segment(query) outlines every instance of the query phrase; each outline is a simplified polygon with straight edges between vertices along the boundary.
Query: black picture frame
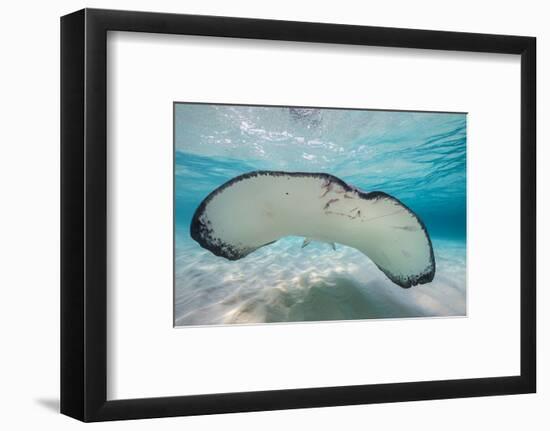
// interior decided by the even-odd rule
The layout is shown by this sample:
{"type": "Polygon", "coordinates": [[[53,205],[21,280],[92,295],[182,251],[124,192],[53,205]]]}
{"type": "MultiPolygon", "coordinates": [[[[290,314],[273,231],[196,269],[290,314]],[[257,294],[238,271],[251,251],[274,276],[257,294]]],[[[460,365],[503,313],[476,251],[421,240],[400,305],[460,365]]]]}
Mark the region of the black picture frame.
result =
{"type": "Polygon", "coordinates": [[[83,421],[98,421],[299,408],[528,393],[536,392],[536,81],[536,38],[527,37],[419,30],[237,18],[89,9],[84,9],[61,18],[61,413],[83,421]],[[521,375],[467,379],[313,388],[117,400],[107,401],[107,110],[107,31],[122,31],[292,41],[491,53],[513,54],[521,56],[521,306],[521,375]]]}

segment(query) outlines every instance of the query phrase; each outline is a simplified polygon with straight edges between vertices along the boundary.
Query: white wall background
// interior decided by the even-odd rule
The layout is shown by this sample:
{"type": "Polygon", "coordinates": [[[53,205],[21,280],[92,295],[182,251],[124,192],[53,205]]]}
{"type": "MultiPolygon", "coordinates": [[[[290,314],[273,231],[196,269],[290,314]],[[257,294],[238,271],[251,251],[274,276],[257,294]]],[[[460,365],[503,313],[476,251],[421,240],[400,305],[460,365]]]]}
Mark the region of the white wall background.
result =
{"type": "Polygon", "coordinates": [[[124,422],[93,425],[97,428],[158,429],[305,429],[390,429],[457,430],[490,428],[505,430],[525,429],[544,430],[550,426],[550,372],[546,364],[550,362],[549,316],[545,306],[550,297],[546,290],[550,276],[545,267],[549,253],[550,230],[543,221],[549,214],[550,197],[545,186],[550,180],[549,174],[541,168],[550,162],[550,153],[544,146],[550,129],[543,119],[548,117],[547,103],[550,99],[550,88],[543,75],[549,75],[550,49],[550,30],[545,2],[535,0],[487,2],[466,0],[450,3],[426,0],[373,2],[294,0],[263,2],[248,0],[208,0],[181,2],[163,0],[60,1],[48,2],[19,1],[5,4],[2,11],[0,85],[1,126],[0,131],[0,185],[2,208],[0,219],[0,323],[2,330],[2,353],[0,357],[0,424],[7,429],[30,429],[37,428],[68,429],[85,426],[58,414],[59,348],[59,16],[84,7],[97,7],[312,21],[445,30],[531,35],[538,37],[539,247],[538,307],[539,311],[539,393],[534,395],[482,398],[240,414],[124,422]]]}

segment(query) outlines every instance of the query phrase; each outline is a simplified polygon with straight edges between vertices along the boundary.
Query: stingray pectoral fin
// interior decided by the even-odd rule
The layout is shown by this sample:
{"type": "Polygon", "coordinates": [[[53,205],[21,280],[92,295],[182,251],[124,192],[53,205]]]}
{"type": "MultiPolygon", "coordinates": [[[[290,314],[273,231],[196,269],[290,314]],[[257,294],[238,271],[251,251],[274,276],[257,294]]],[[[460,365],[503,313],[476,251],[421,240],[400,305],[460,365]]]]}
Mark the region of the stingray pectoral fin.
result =
{"type": "Polygon", "coordinates": [[[191,223],[190,234],[199,244],[216,255],[232,260],[240,259],[261,247],[285,236],[301,236],[306,238],[303,247],[309,243],[308,238],[331,243],[335,242],[355,248],[370,258],[385,275],[395,283],[403,287],[430,282],[435,275],[435,263],[431,241],[424,225],[412,211],[396,199],[382,192],[363,193],[333,175],[321,173],[297,173],[266,171],[256,171],[236,177],[216,189],[206,197],[196,210],[191,223]]]}
{"type": "Polygon", "coordinates": [[[347,244],[366,254],[387,277],[400,286],[406,288],[419,284],[431,282],[435,274],[435,261],[431,241],[425,226],[416,214],[399,201],[391,196],[381,192],[373,192],[364,195],[365,199],[361,211],[362,215],[359,220],[358,227],[349,231],[347,240],[347,244]]]}

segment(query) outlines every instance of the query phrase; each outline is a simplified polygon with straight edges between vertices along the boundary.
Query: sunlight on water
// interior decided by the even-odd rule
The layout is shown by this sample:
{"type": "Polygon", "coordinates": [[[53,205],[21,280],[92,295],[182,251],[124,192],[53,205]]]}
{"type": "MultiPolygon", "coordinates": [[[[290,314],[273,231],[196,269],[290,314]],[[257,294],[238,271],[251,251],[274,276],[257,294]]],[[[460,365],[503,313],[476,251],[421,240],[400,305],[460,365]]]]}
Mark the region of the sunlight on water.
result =
{"type": "Polygon", "coordinates": [[[466,314],[466,115],[460,114],[274,108],[178,104],[175,115],[175,158],[176,260],[175,325],[190,325],[433,316],[457,316],[466,314]],[[327,244],[313,243],[305,249],[301,248],[302,238],[287,237],[238,261],[227,261],[201,248],[189,235],[189,224],[194,211],[208,193],[235,176],[259,169],[330,173],[365,191],[379,190],[391,194],[409,206],[424,221],[433,241],[437,270],[434,282],[404,290],[389,281],[367,257],[354,249],[338,245],[335,252],[327,244]]]}

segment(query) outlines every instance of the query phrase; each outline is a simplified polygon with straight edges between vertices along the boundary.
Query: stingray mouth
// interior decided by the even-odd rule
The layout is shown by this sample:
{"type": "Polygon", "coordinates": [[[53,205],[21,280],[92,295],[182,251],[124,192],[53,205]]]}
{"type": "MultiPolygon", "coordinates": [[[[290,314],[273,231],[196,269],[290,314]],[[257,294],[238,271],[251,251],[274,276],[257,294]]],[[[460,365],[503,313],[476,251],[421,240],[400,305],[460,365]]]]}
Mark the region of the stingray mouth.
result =
{"type": "Polygon", "coordinates": [[[364,192],[330,174],[274,171],[254,171],[235,177],[212,191],[196,209],[190,225],[190,236],[202,247],[216,255],[229,260],[237,260],[286,236],[304,236],[304,246],[309,243],[309,237],[332,243],[337,243],[352,247],[363,253],[394,283],[404,288],[431,282],[435,275],[435,262],[431,240],[425,225],[415,213],[397,199],[381,191],[364,192]]]}

